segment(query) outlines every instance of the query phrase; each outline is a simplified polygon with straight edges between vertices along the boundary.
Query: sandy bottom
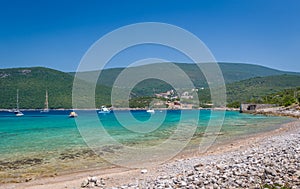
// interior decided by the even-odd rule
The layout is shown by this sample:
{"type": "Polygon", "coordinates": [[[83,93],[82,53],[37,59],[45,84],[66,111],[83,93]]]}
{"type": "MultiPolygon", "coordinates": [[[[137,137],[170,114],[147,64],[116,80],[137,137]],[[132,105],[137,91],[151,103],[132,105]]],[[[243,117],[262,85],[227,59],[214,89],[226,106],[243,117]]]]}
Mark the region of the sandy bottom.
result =
{"type": "MultiPolygon", "coordinates": [[[[24,189],[22,188],[31,189],[47,189],[80,188],[81,184],[83,180],[90,176],[95,176],[99,178],[103,178],[107,187],[118,186],[138,180],[144,180],[145,177],[154,178],[159,175],[162,169],[162,165],[155,165],[147,167],[147,174],[141,174],[141,169],[132,169],[120,167],[112,165],[110,168],[104,169],[99,169],[79,171],[62,175],[49,177],[40,178],[35,180],[31,180],[27,182],[19,183],[12,183],[4,184],[0,185],[0,189],[24,189]]],[[[167,162],[168,163],[190,158],[197,157],[202,157],[210,155],[221,154],[225,154],[232,151],[241,151],[245,150],[254,144],[259,144],[260,141],[269,137],[272,136],[283,134],[288,131],[294,130],[300,125],[300,121],[296,121],[284,124],[278,129],[268,132],[251,135],[246,137],[233,140],[222,141],[216,143],[205,152],[201,153],[193,148],[186,150],[167,162]]]]}

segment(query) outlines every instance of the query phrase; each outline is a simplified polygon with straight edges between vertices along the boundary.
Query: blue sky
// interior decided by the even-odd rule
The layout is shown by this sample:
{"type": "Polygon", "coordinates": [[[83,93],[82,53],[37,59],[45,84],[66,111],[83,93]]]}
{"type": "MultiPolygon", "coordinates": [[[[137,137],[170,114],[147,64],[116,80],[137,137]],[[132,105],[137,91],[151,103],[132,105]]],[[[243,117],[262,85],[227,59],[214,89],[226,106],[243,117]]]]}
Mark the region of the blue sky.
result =
{"type": "MultiPolygon", "coordinates": [[[[123,26],[140,22],[162,22],[172,24],[184,28],[197,36],[204,42],[214,55],[217,61],[252,63],[266,66],[277,69],[300,72],[300,21],[300,1],[296,0],[199,0],[192,1],[166,0],[151,0],[103,1],[99,0],[75,1],[36,1],[26,1],[2,0],[0,8],[0,68],[39,66],[43,66],[65,71],[75,71],[83,55],[93,43],[108,32],[123,26]]],[[[107,66],[112,67],[126,66],[131,61],[150,56],[165,58],[174,61],[186,61],[182,57],[170,54],[158,48],[152,50],[148,47],[141,47],[136,53],[128,52],[113,61],[107,66]]]]}

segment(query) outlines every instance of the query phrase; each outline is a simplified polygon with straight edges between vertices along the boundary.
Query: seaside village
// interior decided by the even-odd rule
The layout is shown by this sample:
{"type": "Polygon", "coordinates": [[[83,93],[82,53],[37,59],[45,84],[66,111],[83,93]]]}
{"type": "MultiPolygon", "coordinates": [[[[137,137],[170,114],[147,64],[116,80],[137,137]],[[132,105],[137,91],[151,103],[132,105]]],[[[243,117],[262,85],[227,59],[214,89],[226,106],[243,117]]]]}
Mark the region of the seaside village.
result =
{"type": "Polygon", "coordinates": [[[190,109],[195,108],[193,102],[193,100],[197,98],[196,93],[197,91],[198,93],[198,89],[194,89],[187,91],[183,91],[179,96],[174,90],[170,90],[166,92],[155,94],[155,97],[161,99],[165,99],[165,101],[161,101],[155,102],[153,104],[154,107],[162,107],[165,105],[166,105],[168,109],[190,109]]]}

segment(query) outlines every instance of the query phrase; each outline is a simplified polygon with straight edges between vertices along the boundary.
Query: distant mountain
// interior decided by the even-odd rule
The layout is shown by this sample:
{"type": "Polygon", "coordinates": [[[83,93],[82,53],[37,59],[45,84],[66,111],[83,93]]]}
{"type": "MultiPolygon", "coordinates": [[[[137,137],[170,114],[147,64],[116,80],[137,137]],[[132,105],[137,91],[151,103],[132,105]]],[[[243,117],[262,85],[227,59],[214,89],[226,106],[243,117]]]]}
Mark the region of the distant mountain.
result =
{"type": "MultiPolygon", "coordinates": [[[[218,63],[223,74],[226,83],[231,83],[255,77],[262,77],[274,75],[281,75],[285,74],[294,75],[300,75],[300,73],[294,72],[287,72],[269,68],[263,66],[251,64],[237,63],[218,63]]],[[[182,69],[191,79],[196,87],[203,87],[207,86],[205,77],[199,68],[196,64],[175,63],[178,67],[182,69]]],[[[111,68],[102,70],[99,79],[99,84],[105,85],[111,87],[118,76],[125,68],[111,68]]],[[[138,70],[151,66],[153,66],[156,64],[149,64],[151,65],[146,65],[135,67],[130,67],[125,69],[132,70],[137,70],[135,73],[139,75],[138,70]]],[[[85,77],[95,78],[94,77],[97,72],[93,71],[84,73],[88,76],[85,77]]],[[[146,82],[145,85],[149,86],[149,82],[146,82]]],[[[200,67],[204,64],[198,64],[200,67]]],[[[74,72],[69,74],[74,75],[74,72]]],[[[160,83],[159,85],[165,85],[160,83]]],[[[141,85],[141,87],[145,87],[141,85]]]]}
{"type": "MultiPolygon", "coordinates": [[[[287,72],[269,68],[263,66],[250,64],[238,63],[218,63],[219,66],[223,74],[224,79],[227,84],[252,78],[257,77],[263,77],[267,76],[288,74],[289,75],[300,75],[300,73],[294,72],[287,72]]],[[[133,93],[134,96],[150,96],[157,93],[172,89],[170,85],[164,82],[152,79],[142,81],[134,88],[133,93]]],[[[178,63],[174,63],[181,69],[189,76],[191,80],[197,88],[204,87],[204,88],[208,87],[206,80],[203,74],[199,68],[196,64],[178,63]]],[[[112,87],[116,79],[119,75],[125,68],[112,68],[102,70],[98,82],[99,84],[107,86],[112,87]]],[[[139,74],[139,70],[144,70],[148,67],[154,66],[159,67],[157,64],[153,64],[126,68],[128,72],[139,74]]],[[[96,77],[98,72],[96,71],[81,73],[92,79],[96,77]]],[[[203,64],[199,64],[200,68],[203,64]]],[[[74,75],[74,72],[69,74],[74,75]]],[[[116,87],[122,87],[121,85],[116,87]]],[[[178,74],[176,73],[170,73],[173,74],[178,74]]]]}
{"type": "Polygon", "coordinates": [[[285,75],[283,74],[292,75],[300,75],[300,73],[298,72],[290,72],[282,71],[270,68],[263,66],[251,64],[237,63],[219,63],[219,65],[223,73],[226,83],[230,83],[256,77],[261,77],[277,75],[285,75]]]}
{"type": "MultiPolygon", "coordinates": [[[[49,96],[49,108],[72,108],[72,94],[73,78],[70,74],[47,68],[39,67],[34,67],[30,68],[20,68],[4,69],[0,69],[0,108],[16,108],[16,92],[19,88],[19,94],[20,108],[43,108],[45,100],[45,91],[48,90],[49,96]]],[[[97,86],[97,104],[99,105],[105,102],[109,101],[110,88],[103,86],[97,86]]]]}

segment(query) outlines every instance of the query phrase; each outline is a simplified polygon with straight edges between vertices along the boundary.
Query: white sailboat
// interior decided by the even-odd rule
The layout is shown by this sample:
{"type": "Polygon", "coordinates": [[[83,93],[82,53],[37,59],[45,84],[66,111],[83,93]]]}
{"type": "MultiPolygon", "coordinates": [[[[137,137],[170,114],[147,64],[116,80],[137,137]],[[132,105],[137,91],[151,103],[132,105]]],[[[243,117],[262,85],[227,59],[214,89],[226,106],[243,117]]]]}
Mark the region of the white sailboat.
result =
{"type": "Polygon", "coordinates": [[[17,89],[17,107],[15,111],[14,110],[15,115],[19,117],[24,115],[19,109],[19,89],[17,89]]]}
{"type": "Polygon", "coordinates": [[[45,107],[41,112],[41,113],[45,113],[49,112],[49,108],[48,97],[48,92],[46,89],[45,103],[45,107]]]}

